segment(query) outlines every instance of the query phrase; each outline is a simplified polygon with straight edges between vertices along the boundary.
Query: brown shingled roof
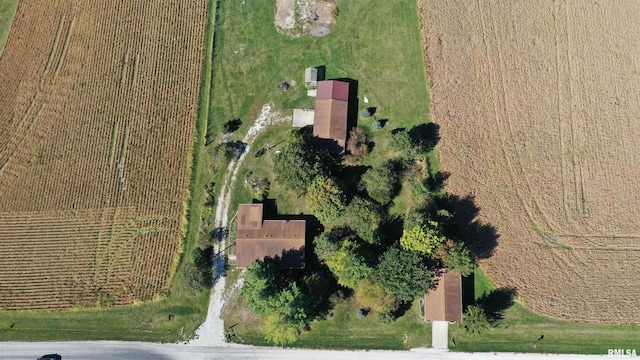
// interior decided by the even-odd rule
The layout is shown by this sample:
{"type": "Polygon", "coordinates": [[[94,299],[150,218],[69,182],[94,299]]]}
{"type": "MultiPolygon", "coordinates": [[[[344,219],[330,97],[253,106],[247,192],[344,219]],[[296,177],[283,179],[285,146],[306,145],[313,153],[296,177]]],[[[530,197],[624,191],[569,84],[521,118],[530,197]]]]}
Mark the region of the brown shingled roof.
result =
{"type": "Polygon", "coordinates": [[[299,269],[304,268],[305,260],[305,240],[306,222],[302,220],[263,220],[263,204],[240,204],[238,212],[238,219],[236,235],[236,267],[246,267],[255,261],[262,261],[265,257],[278,258],[277,267],[283,269],[299,269]]]}
{"type": "Polygon", "coordinates": [[[316,105],[313,132],[316,148],[323,148],[333,152],[340,152],[344,151],[347,135],[348,100],[349,92],[349,83],[340,81],[333,80],[331,81],[322,81],[318,83],[318,90],[316,98],[316,105]]]}
{"type": "Polygon", "coordinates": [[[431,290],[425,295],[424,302],[425,321],[437,321],[462,322],[462,286],[461,275],[455,272],[448,271],[436,278],[437,284],[436,288],[431,290]]]}
{"type": "Polygon", "coordinates": [[[329,80],[325,81],[318,81],[317,88],[316,99],[321,100],[328,99],[332,99],[345,101],[349,101],[349,83],[341,81],[335,80],[329,80]]]}

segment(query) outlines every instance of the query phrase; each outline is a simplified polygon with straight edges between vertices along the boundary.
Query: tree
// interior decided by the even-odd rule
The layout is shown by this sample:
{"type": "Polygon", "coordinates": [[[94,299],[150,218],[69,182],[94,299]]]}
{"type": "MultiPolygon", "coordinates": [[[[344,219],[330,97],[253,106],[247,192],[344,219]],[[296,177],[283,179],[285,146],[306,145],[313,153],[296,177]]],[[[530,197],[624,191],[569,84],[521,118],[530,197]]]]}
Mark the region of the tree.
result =
{"type": "Polygon", "coordinates": [[[369,276],[374,271],[367,263],[365,259],[361,254],[359,245],[355,242],[350,240],[344,240],[341,246],[326,262],[329,268],[336,277],[340,285],[353,289],[357,287],[358,282],[362,279],[369,276]]]}
{"type": "Polygon", "coordinates": [[[371,280],[367,278],[360,281],[356,289],[355,296],[356,301],[364,308],[370,309],[372,311],[386,313],[397,310],[397,302],[394,295],[390,291],[375,283],[371,280]]]}
{"type": "Polygon", "coordinates": [[[470,305],[467,309],[463,315],[463,319],[461,325],[462,329],[467,333],[475,337],[479,335],[488,330],[491,326],[485,311],[481,306],[477,305],[470,305]]]}
{"type": "Polygon", "coordinates": [[[181,280],[185,287],[190,293],[194,294],[198,292],[204,288],[211,286],[211,268],[203,269],[192,263],[186,263],[180,276],[181,280]]]}
{"type": "Polygon", "coordinates": [[[457,272],[464,276],[467,276],[474,272],[477,267],[476,261],[472,253],[468,247],[462,242],[459,242],[454,245],[450,247],[443,261],[445,266],[449,269],[457,272]]]}
{"type": "Polygon", "coordinates": [[[323,174],[321,170],[321,164],[319,164],[312,149],[311,139],[308,133],[300,131],[292,131],[287,138],[286,142],[279,152],[273,156],[274,166],[274,170],[276,181],[294,191],[300,196],[306,192],[313,179],[318,175],[323,174]]]}
{"type": "Polygon", "coordinates": [[[438,223],[434,221],[427,221],[425,225],[414,227],[410,229],[405,228],[400,241],[401,246],[406,250],[416,251],[425,254],[430,255],[437,249],[439,245],[443,243],[446,239],[442,232],[438,223]]]}
{"type": "Polygon", "coordinates": [[[255,262],[248,269],[246,273],[242,293],[248,304],[255,314],[263,317],[275,312],[281,315],[282,319],[301,329],[306,325],[307,316],[305,310],[305,304],[307,300],[295,282],[281,276],[271,262],[255,262]]]}
{"type": "Polygon", "coordinates": [[[366,190],[370,197],[383,205],[390,203],[398,185],[398,177],[392,162],[388,162],[377,168],[372,168],[368,170],[363,174],[361,179],[360,188],[366,190]]]}
{"type": "Polygon", "coordinates": [[[346,146],[347,152],[345,156],[345,161],[350,164],[354,164],[359,162],[370,153],[368,147],[366,134],[365,134],[363,129],[355,127],[351,130],[349,134],[349,139],[346,146]]]}
{"type": "Polygon", "coordinates": [[[230,142],[225,142],[218,145],[215,152],[215,157],[221,158],[227,161],[230,161],[238,156],[241,148],[244,144],[238,141],[228,141],[230,142]]]}
{"type": "Polygon", "coordinates": [[[431,285],[433,281],[433,273],[426,262],[424,257],[419,253],[411,251],[405,251],[394,245],[384,253],[377,267],[374,278],[377,283],[394,294],[398,301],[407,302],[411,302],[418,296],[423,295],[431,285]]]}
{"type": "Polygon", "coordinates": [[[383,126],[381,121],[376,119],[372,121],[372,129],[374,130],[378,130],[382,128],[383,126]]]}
{"type": "Polygon", "coordinates": [[[391,133],[391,138],[389,143],[389,147],[393,150],[399,152],[400,157],[407,159],[414,159],[419,154],[423,152],[421,147],[411,137],[409,133],[406,129],[397,129],[391,133]]]}
{"type": "Polygon", "coordinates": [[[354,197],[346,208],[344,218],[344,223],[356,232],[362,239],[371,244],[379,242],[377,231],[382,220],[383,215],[379,205],[373,201],[359,196],[354,197]]]}
{"type": "Polygon", "coordinates": [[[313,239],[314,251],[319,260],[324,261],[328,260],[340,247],[340,239],[338,239],[333,231],[325,231],[313,239]]]}
{"type": "Polygon", "coordinates": [[[334,221],[343,214],[345,207],[345,197],[342,190],[331,177],[321,175],[316,177],[310,185],[307,192],[307,203],[312,213],[323,223],[334,221]]]}
{"type": "Polygon", "coordinates": [[[265,317],[264,321],[265,325],[264,332],[266,340],[276,345],[281,346],[287,345],[295,342],[298,338],[299,330],[294,326],[288,323],[277,313],[273,313],[265,317]]]}

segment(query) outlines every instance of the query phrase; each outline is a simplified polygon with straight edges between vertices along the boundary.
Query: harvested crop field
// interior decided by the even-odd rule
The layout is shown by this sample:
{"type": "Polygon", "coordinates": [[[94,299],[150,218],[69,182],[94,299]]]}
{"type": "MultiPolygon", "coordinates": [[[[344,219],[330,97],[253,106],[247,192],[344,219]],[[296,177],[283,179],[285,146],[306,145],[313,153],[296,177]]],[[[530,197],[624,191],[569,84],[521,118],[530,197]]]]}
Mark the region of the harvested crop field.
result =
{"type": "Polygon", "coordinates": [[[441,126],[439,149],[442,170],[451,173],[446,185],[449,191],[462,197],[472,195],[480,210],[475,224],[465,227],[468,240],[491,241],[491,231],[481,225],[493,225],[497,232],[497,245],[492,256],[481,261],[482,266],[498,286],[515,286],[522,300],[531,308],[557,318],[618,323],[634,323],[640,320],[637,285],[640,281],[640,124],[640,46],[640,3],[633,1],[546,1],[506,2],[494,0],[474,0],[450,2],[418,0],[430,81],[433,120],[441,126]]]}
{"type": "Polygon", "coordinates": [[[21,0],[0,63],[0,310],[25,309],[56,309],[87,305],[123,305],[165,294],[178,256],[189,183],[201,73],[208,1],[144,1],[130,2],[57,0],[53,1],[21,0]]]}

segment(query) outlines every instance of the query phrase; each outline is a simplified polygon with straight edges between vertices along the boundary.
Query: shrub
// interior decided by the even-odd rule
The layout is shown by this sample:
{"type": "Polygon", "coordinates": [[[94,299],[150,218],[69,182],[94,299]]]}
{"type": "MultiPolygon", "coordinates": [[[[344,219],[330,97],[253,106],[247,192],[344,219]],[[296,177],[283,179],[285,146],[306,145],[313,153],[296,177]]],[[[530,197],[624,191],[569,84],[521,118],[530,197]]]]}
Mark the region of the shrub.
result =
{"type": "Polygon", "coordinates": [[[476,337],[487,331],[491,326],[488,317],[486,313],[482,307],[478,305],[469,306],[463,315],[463,319],[461,325],[462,329],[468,334],[474,337],[476,337]]]}
{"type": "Polygon", "coordinates": [[[367,143],[367,138],[365,132],[360,128],[355,128],[350,131],[349,139],[346,146],[347,150],[347,155],[345,156],[345,160],[347,163],[354,164],[359,162],[365,157],[369,154],[369,149],[367,143]]]}

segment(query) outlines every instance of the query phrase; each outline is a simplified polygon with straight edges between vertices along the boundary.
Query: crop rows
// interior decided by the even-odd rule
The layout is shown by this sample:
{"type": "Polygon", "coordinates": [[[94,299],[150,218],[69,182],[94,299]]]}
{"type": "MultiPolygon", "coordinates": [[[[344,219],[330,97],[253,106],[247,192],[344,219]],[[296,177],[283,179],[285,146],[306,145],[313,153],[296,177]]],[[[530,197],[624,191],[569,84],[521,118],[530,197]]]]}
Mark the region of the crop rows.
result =
{"type": "Polygon", "coordinates": [[[494,0],[451,2],[419,1],[421,23],[431,87],[433,118],[441,127],[439,153],[442,169],[450,173],[447,185],[449,191],[462,197],[471,193],[480,211],[474,223],[464,229],[470,242],[483,242],[495,248],[492,256],[480,262],[497,285],[516,287],[525,304],[538,311],[556,317],[583,321],[638,322],[640,311],[631,300],[637,297],[633,284],[640,282],[640,169],[638,165],[640,124],[636,120],[640,112],[636,99],[640,96],[640,87],[635,79],[640,67],[633,59],[640,57],[640,50],[630,45],[640,40],[640,28],[626,25],[636,22],[632,15],[640,11],[639,3],[597,5],[577,2],[548,2],[506,3],[494,0]],[[477,231],[482,227],[496,231],[477,231]]]}
{"type": "Polygon", "coordinates": [[[54,309],[86,304],[129,304],[136,300],[148,300],[167,291],[169,272],[180,242],[180,226],[187,194],[201,68],[205,26],[208,1],[176,2],[170,0],[129,2],[59,0],[48,3],[46,12],[39,1],[21,0],[0,65],[0,220],[0,309],[54,309]],[[32,44],[26,52],[24,43],[32,44]]]}

